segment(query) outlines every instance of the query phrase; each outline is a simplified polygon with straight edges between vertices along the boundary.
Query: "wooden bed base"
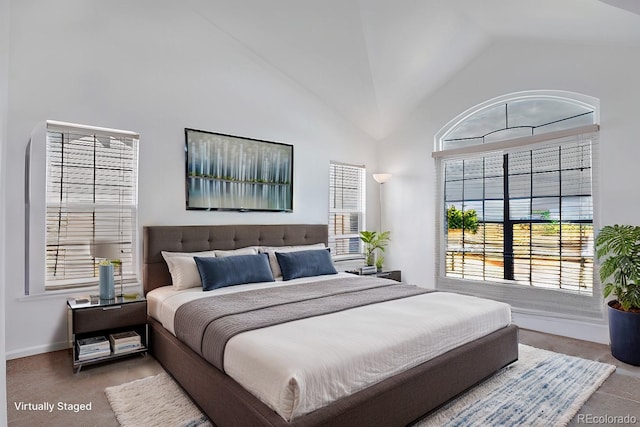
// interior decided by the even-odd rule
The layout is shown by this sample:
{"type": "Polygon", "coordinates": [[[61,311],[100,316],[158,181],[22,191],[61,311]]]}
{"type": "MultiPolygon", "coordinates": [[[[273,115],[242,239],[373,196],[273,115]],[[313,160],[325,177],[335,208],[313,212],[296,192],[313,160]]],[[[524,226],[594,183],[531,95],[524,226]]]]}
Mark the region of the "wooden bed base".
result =
{"type": "MultiPolygon", "coordinates": [[[[404,426],[418,419],[469,388],[475,385],[518,358],[518,328],[512,325],[450,351],[440,356],[294,420],[289,423],[227,375],[211,365],[176,338],[154,319],[149,317],[150,333],[150,352],[174,378],[216,426],[350,426],[404,426]]],[[[326,242],[326,225],[252,226],[224,226],[145,227],[143,270],[145,292],[167,284],[168,272],[160,254],[160,250],[196,251],[214,249],[232,249],[257,244],[277,246],[326,242]],[[325,236],[318,237],[318,231],[325,236]]]]}

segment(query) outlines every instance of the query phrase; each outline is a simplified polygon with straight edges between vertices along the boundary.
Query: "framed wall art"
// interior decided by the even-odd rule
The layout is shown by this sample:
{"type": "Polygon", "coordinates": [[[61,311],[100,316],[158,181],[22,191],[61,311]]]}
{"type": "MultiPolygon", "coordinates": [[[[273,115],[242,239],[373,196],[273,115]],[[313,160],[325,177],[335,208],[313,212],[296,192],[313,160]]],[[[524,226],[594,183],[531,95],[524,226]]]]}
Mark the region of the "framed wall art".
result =
{"type": "Polygon", "coordinates": [[[191,210],[219,210],[292,212],[293,184],[293,145],[185,128],[186,180],[186,209],[191,210]]]}

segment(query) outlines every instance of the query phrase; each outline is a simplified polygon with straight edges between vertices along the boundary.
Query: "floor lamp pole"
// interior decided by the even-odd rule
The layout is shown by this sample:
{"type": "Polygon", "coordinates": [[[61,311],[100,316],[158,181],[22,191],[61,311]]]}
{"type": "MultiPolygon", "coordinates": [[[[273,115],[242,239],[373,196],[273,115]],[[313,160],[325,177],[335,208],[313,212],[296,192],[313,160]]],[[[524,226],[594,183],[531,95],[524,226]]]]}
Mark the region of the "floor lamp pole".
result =
{"type": "Polygon", "coordinates": [[[382,206],[383,202],[383,189],[384,183],[380,183],[379,188],[379,232],[382,233],[383,229],[383,210],[382,206]]]}
{"type": "Polygon", "coordinates": [[[383,185],[393,176],[389,173],[378,173],[373,175],[374,180],[380,184],[379,191],[379,232],[382,233],[383,231],[382,226],[383,228],[383,221],[382,219],[383,215],[382,210],[383,212],[383,193],[382,195],[383,189],[383,185]]]}

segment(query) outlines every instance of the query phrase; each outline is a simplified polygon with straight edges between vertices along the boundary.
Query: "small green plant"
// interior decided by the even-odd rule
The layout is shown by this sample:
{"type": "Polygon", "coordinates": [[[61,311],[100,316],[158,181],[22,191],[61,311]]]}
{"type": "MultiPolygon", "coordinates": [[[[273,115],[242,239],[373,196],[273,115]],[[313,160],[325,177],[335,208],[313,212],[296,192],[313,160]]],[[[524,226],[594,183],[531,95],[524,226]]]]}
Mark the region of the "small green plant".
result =
{"type": "Polygon", "coordinates": [[[360,238],[365,246],[365,250],[366,266],[373,266],[375,261],[375,251],[379,250],[383,253],[390,239],[389,236],[391,232],[387,231],[378,233],[374,231],[360,231],[360,238]]]}
{"type": "Polygon", "coordinates": [[[379,254],[376,259],[375,264],[377,269],[380,270],[381,270],[384,264],[384,256],[381,254],[379,254]]]}
{"type": "Polygon", "coordinates": [[[463,229],[471,232],[475,234],[477,232],[479,223],[479,222],[476,210],[470,209],[465,211],[459,210],[453,205],[447,209],[447,221],[449,229],[463,229]]]}
{"type": "Polygon", "coordinates": [[[621,308],[626,311],[640,311],[640,226],[622,225],[616,225],[604,226],[598,234],[595,241],[597,259],[604,258],[600,266],[600,278],[604,286],[603,293],[605,298],[611,295],[615,296],[621,308]]]}

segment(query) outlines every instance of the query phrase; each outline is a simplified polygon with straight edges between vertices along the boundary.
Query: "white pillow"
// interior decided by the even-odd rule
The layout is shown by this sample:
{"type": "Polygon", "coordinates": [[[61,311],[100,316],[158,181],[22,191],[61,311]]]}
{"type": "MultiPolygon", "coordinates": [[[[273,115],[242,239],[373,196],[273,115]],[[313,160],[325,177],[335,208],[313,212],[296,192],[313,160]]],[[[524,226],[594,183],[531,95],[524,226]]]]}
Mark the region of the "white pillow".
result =
{"type": "Polygon", "coordinates": [[[224,257],[242,255],[253,255],[258,254],[258,247],[254,246],[250,246],[252,247],[247,247],[234,250],[215,250],[215,257],[224,257]]]}
{"type": "Polygon", "coordinates": [[[173,252],[161,251],[162,255],[169,269],[172,279],[172,284],[174,288],[178,290],[202,286],[200,275],[194,259],[195,256],[202,257],[215,257],[215,251],[191,252],[192,253],[183,252],[173,252]]]}
{"type": "Polygon", "coordinates": [[[308,250],[321,249],[327,249],[323,242],[317,244],[294,246],[283,246],[279,247],[267,246],[260,247],[259,250],[262,253],[267,253],[269,258],[270,265],[274,278],[282,277],[282,273],[278,262],[276,257],[275,252],[292,252],[308,250]]]}

